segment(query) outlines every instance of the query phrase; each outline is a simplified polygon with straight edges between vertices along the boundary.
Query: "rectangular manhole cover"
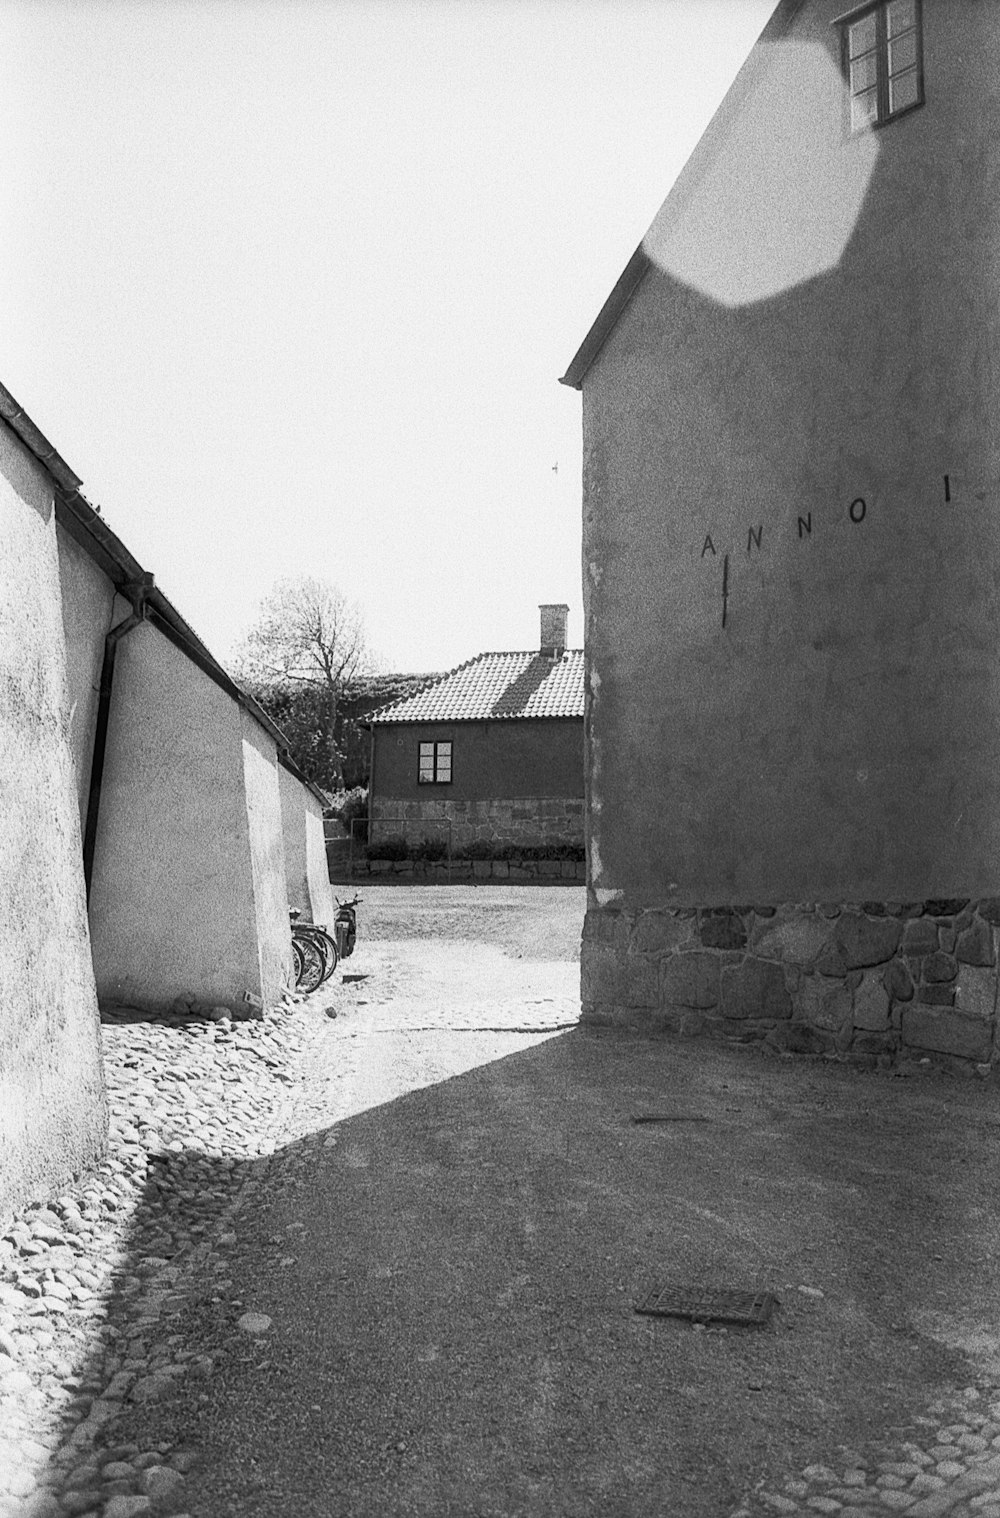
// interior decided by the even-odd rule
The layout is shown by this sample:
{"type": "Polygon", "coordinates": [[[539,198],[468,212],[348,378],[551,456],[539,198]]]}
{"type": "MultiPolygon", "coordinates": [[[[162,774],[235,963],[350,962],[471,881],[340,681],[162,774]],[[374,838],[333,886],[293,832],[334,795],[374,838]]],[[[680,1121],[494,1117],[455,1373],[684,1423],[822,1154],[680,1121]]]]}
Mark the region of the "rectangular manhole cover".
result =
{"type": "Polygon", "coordinates": [[[654,1288],[634,1307],[637,1313],[685,1318],[697,1322],[725,1322],[746,1325],[767,1323],[778,1299],[771,1293],[669,1286],[659,1286],[654,1288]]]}

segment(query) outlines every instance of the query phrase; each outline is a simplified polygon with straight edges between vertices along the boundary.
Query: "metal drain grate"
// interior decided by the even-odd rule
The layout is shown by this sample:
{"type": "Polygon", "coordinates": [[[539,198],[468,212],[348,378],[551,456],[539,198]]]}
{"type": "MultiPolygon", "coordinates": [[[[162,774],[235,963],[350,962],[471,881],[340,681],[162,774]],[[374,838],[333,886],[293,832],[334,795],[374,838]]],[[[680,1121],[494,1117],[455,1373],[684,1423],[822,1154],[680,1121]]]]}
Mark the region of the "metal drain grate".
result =
{"type": "Polygon", "coordinates": [[[761,1324],[767,1322],[778,1300],[772,1293],[764,1292],[757,1293],[734,1290],[715,1290],[670,1286],[660,1286],[652,1289],[634,1308],[637,1313],[660,1316],[682,1317],[697,1322],[719,1321],[744,1325],[761,1324]]]}

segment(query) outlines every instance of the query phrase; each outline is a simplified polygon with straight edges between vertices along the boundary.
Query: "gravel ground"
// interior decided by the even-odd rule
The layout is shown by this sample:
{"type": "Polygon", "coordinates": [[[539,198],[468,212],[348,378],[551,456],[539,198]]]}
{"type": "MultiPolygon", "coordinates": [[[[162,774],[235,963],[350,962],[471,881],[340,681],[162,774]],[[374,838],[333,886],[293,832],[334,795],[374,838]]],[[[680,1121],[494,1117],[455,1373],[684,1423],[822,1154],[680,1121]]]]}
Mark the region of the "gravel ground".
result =
{"type": "MultiPolygon", "coordinates": [[[[634,1505],[627,1492],[639,1469],[606,1470],[606,1500],[562,1500],[550,1450],[560,1428],[558,1381],[537,1387],[536,1499],[506,1502],[480,1485],[465,1512],[641,1518],[711,1512],[720,1518],[819,1513],[866,1518],[889,1511],[925,1518],[1000,1518],[1000,1334],[994,1312],[994,1204],[989,1142],[997,1123],[994,1087],[930,1075],[906,1083],[796,1063],[795,1072],[750,1053],[607,1043],[605,1084],[587,1089],[593,1039],[570,1032],[581,892],[458,888],[370,891],[358,953],[330,988],[253,1022],[145,1021],[122,1013],[102,1025],[113,1123],[108,1158],[97,1174],[17,1217],[0,1242],[0,1518],[128,1518],[144,1512],[219,1518],[298,1511],[271,1489],[254,1413],[267,1414],[265,1437],[282,1437],[300,1410],[279,1390],[284,1370],[305,1391],[301,1361],[280,1362],[292,1327],[272,1318],[294,1278],[305,1293],[298,1333],[309,1330],[309,1299],[338,1268],[328,1234],[316,1234],[319,1185],[354,1207],[354,1303],[382,1308],[385,1286],[375,1257],[364,1285],[364,1218],[384,1180],[431,1210],[477,1166],[504,1175],[503,1143],[523,1166],[510,1183],[521,1190],[565,1160],[554,1150],[533,1156],[549,1122],[528,1072],[575,1068],[572,1122],[603,1153],[611,1088],[655,1102],[681,1090],[715,1118],[697,1129],[694,1150],[722,1193],[727,1141],[746,1151],[780,1142],[784,1172],[801,1177],[787,1202],[809,1221],[821,1169],[803,1146],[811,1134],[828,1146],[846,1113],[874,1114],[856,1149],[831,1163],[833,1193],[852,1207],[875,1194],[867,1244],[831,1233],[811,1272],[783,1285],[778,1330],[756,1341],[759,1367],[798,1342],[807,1387],[780,1367],[726,1390],[745,1342],[712,1326],[660,1326],[610,1310],[629,1342],[670,1345],[679,1384],[661,1391],[691,1411],[694,1427],[649,1424],[649,1458],[675,1454],[682,1474],[666,1505],[634,1505]],[[885,1386],[886,1414],[846,1445],[844,1403],[828,1402],[829,1440],[819,1459],[760,1470],[760,1448],[792,1408],[786,1450],[816,1444],[826,1398],[836,1397],[812,1346],[852,1342],[853,1288],[839,1262],[877,1261],[890,1283],[898,1246],[899,1325],[883,1319],[894,1294],[881,1279],[871,1285],[872,1354],[913,1355],[914,1372],[885,1386]],[[698,1455],[698,1416],[709,1436],[728,1420],[737,1428],[735,1470],[748,1473],[741,1500],[706,1507],[695,1464],[684,1474],[684,1438],[698,1455]],[[410,1124],[417,1142],[406,1177],[390,1151],[410,1124]],[[718,1362],[721,1377],[704,1407],[696,1379],[718,1362]],[[895,1235],[902,1213],[920,1207],[915,1241],[895,1235]],[[673,1088],[650,1073],[655,1063],[685,1075],[673,1088]],[[441,1119],[472,1101],[464,1129],[441,1119]],[[497,1160],[490,1159],[489,1103],[495,1105],[497,1160]],[[237,1461],[224,1480],[210,1462],[237,1461]]],[[[708,1196],[685,1202],[679,1171],[668,1186],[690,1243],[679,1245],[676,1225],[622,1191],[660,1173],[646,1139],[598,1195],[585,1175],[564,1174],[589,1200],[588,1234],[565,1234],[591,1246],[603,1209],[613,1221],[635,1207],[695,1262],[716,1239],[727,1268],[756,1247],[734,1207],[708,1196]]],[[[443,1512],[435,1492],[398,1484],[412,1455],[403,1440],[371,1455],[376,1505],[318,1504],[321,1512],[443,1512]]],[[[600,1343],[571,1308],[547,1354],[568,1385],[600,1343]]],[[[347,1313],[333,1331],[362,1366],[367,1352],[347,1313]]],[[[577,1206],[560,1179],[543,1232],[577,1206]]],[[[372,1223],[389,1249],[394,1192],[372,1223]]],[[[594,1461],[584,1445],[565,1452],[573,1470],[594,1461]]],[[[351,1434],[338,1408],[330,1442],[351,1434]]],[[[636,1413],[620,1433],[636,1439],[636,1413]]],[[[722,1490],[707,1469],[701,1487],[722,1490]]]]}

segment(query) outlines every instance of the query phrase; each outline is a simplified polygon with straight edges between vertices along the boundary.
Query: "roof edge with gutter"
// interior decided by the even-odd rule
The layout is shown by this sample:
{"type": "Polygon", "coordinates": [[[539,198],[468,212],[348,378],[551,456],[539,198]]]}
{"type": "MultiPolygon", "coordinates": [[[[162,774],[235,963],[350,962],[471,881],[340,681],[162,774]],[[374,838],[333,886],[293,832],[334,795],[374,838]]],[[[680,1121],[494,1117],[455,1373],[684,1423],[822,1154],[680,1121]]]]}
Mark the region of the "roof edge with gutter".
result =
{"type": "MultiPolygon", "coordinates": [[[[80,492],[81,482],[10,393],[0,383],[0,415],[36,460],[45,468],[55,483],[55,509],[57,522],[77,542],[121,594],[127,594],[126,588],[148,577],[145,570],[80,492]]],[[[145,595],[154,623],[165,636],[218,686],[254,718],[275,742],[279,761],[325,806],[327,797],[302,772],[290,755],[287,738],[256,701],[236,684],[164,594],[153,583],[145,595]]]]}
{"type": "MultiPolygon", "coordinates": [[[[735,78],[681,170],[661,207],[668,206],[676,213],[686,204],[726,142],[736,122],[740,107],[756,83],[761,63],[758,50],[762,44],[776,41],[786,35],[806,0],[779,0],[735,78]]],[[[646,252],[644,239],[632,256],[559,382],[572,388],[582,389],[584,379],[652,265],[646,252]]]]}

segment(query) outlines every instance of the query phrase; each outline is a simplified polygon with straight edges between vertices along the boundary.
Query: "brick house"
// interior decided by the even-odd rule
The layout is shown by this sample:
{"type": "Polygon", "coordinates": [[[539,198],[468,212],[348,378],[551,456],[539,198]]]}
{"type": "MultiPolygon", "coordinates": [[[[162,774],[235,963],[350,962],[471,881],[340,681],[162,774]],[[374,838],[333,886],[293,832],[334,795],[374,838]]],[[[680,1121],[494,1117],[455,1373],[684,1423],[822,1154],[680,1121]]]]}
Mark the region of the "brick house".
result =
{"type": "Polygon", "coordinates": [[[1000,322],[995,142],[1000,134],[1000,8],[970,0],[782,0],[563,377],[583,396],[589,894],[582,967],[585,1018],[712,1033],[873,1060],[911,1051],[992,1062],[997,1058],[997,927],[1000,910],[1000,322]]]}
{"type": "Polygon", "coordinates": [[[371,715],[370,841],[377,844],[390,837],[404,837],[410,845],[439,838],[455,853],[473,843],[501,846],[583,845],[584,780],[583,767],[583,653],[565,648],[568,607],[561,605],[541,606],[541,643],[534,651],[483,653],[413,694],[371,715]]]}

